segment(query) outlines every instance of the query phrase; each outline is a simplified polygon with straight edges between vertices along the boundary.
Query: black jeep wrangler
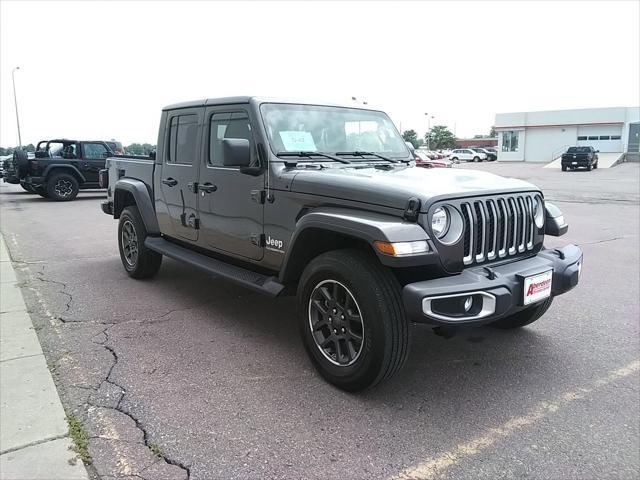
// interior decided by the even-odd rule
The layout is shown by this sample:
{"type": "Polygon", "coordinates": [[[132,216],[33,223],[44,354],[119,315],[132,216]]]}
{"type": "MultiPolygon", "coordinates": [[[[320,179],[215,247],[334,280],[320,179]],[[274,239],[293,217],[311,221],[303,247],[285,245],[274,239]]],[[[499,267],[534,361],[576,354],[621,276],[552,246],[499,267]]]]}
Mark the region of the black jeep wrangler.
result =
{"type": "Polygon", "coordinates": [[[44,140],[38,143],[35,153],[35,158],[30,159],[26,151],[19,149],[14,152],[13,164],[21,185],[26,190],[57,201],[70,201],[76,197],[80,189],[93,189],[100,188],[98,180],[98,172],[104,168],[106,158],[114,153],[109,147],[107,143],[102,141],[82,141],[62,139],[44,140]]]}

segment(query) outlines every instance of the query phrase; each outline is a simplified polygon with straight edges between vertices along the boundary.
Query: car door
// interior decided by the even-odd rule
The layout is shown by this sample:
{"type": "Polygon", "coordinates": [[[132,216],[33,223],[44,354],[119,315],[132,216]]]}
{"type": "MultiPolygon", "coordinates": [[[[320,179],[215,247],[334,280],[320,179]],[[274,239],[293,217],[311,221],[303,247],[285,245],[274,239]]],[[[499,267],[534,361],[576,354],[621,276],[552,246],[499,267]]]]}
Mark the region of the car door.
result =
{"type": "Polygon", "coordinates": [[[202,114],[202,108],[194,108],[169,112],[165,126],[164,145],[160,168],[156,173],[159,177],[155,181],[155,188],[161,191],[161,199],[157,206],[159,222],[163,233],[180,240],[196,242],[198,238],[199,223],[197,216],[197,185],[199,169],[198,164],[199,153],[201,148],[202,114]]]}
{"type": "Polygon", "coordinates": [[[82,152],[79,164],[80,169],[86,180],[86,183],[98,183],[98,175],[100,170],[105,168],[106,159],[110,152],[105,144],[101,142],[81,142],[81,152],[82,152]]]}
{"type": "Polygon", "coordinates": [[[256,152],[256,145],[249,110],[243,106],[220,106],[207,108],[205,112],[205,130],[206,145],[200,165],[198,206],[201,230],[199,244],[203,248],[216,250],[223,253],[252,260],[260,260],[263,256],[263,226],[264,192],[265,181],[263,173],[252,175],[241,173],[239,167],[223,165],[222,140],[229,138],[238,138],[250,140],[252,165],[259,164],[256,152]]]}

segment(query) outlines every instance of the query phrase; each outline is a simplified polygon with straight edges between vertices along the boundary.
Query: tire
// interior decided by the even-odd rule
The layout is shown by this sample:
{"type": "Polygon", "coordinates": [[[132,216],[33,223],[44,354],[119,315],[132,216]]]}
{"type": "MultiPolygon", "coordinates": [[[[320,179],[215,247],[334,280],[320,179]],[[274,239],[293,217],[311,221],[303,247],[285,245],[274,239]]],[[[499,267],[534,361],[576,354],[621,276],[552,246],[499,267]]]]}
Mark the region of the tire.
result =
{"type": "Polygon", "coordinates": [[[563,172],[566,172],[567,170],[567,166],[563,165],[562,164],[562,168],[561,166],[563,172]]]}
{"type": "Polygon", "coordinates": [[[526,308],[510,316],[501,319],[495,322],[491,323],[491,326],[502,329],[513,329],[522,327],[530,324],[536,321],[548,310],[552,303],[554,297],[549,297],[544,301],[526,308]]]}
{"type": "Polygon", "coordinates": [[[591,171],[592,169],[592,165],[590,164],[588,164],[586,168],[587,171],[591,171]]]}
{"type": "Polygon", "coordinates": [[[594,170],[598,168],[598,162],[596,161],[597,162],[593,164],[593,168],[594,170]]]}
{"type": "Polygon", "coordinates": [[[27,176],[28,172],[28,155],[26,151],[20,148],[19,148],[14,151],[13,156],[13,161],[15,166],[16,172],[16,176],[19,178],[23,178],[27,176]]]}
{"type": "Polygon", "coordinates": [[[403,365],[408,355],[410,335],[409,324],[405,314],[401,298],[401,287],[391,272],[380,264],[376,257],[358,250],[337,250],[322,254],[310,262],[304,270],[298,286],[298,320],[304,346],[314,366],[327,381],[339,388],[348,391],[359,391],[373,386],[397,373],[403,365]],[[314,321],[321,327],[313,329],[312,325],[314,321]],[[321,343],[328,340],[327,346],[323,349],[321,343]],[[360,334],[360,343],[356,337],[360,334]]]}
{"type": "Polygon", "coordinates": [[[459,159],[457,157],[453,157],[451,160],[452,162],[457,164],[458,162],[459,164],[459,159]]]}
{"type": "Polygon", "coordinates": [[[79,184],[76,178],[72,174],[65,172],[61,172],[59,173],[54,173],[46,180],[46,190],[48,197],[56,201],[70,201],[76,198],[79,191],[79,184]]]}
{"type": "Polygon", "coordinates": [[[49,195],[46,188],[44,187],[40,187],[35,190],[35,193],[39,195],[43,198],[49,199],[49,195]]]}
{"type": "Polygon", "coordinates": [[[128,275],[133,278],[139,279],[150,278],[156,275],[162,263],[162,255],[145,247],[144,242],[147,236],[147,232],[137,207],[133,206],[129,206],[124,209],[121,214],[118,227],[118,243],[121,260],[128,275]],[[131,252],[132,246],[136,252],[131,252]]]}
{"type": "Polygon", "coordinates": [[[479,157],[475,156],[477,157],[473,157],[473,162],[476,163],[477,163],[481,161],[479,157]]]}

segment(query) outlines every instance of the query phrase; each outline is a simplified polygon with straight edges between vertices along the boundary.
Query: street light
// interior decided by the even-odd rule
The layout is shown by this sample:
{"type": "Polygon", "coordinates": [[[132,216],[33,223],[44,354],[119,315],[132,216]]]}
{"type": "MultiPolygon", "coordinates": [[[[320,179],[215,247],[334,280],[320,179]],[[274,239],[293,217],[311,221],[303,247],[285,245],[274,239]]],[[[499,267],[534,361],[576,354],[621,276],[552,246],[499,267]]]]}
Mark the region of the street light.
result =
{"type": "Polygon", "coordinates": [[[16,92],[15,83],[15,71],[20,69],[19,65],[18,67],[15,67],[12,71],[12,81],[13,85],[14,101],[16,114],[16,118],[18,134],[19,143],[19,147],[22,147],[21,140],[20,126],[19,124],[18,109],[16,92]]]}
{"type": "Polygon", "coordinates": [[[425,116],[427,116],[428,124],[428,128],[426,137],[427,145],[427,150],[430,150],[430,127],[431,119],[436,118],[432,115],[429,115],[429,113],[425,113],[425,116]]]}

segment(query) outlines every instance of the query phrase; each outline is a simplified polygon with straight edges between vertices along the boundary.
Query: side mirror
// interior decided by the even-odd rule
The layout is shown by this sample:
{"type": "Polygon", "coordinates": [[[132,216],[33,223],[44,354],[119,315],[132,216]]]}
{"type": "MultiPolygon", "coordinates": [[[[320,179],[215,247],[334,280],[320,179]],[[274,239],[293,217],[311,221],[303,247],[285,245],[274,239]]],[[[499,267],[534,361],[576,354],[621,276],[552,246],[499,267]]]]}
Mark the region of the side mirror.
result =
{"type": "Polygon", "coordinates": [[[156,152],[157,151],[153,150],[149,152],[149,157],[150,159],[155,160],[156,158],[156,152]]]}
{"type": "Polygon", "coordinates": [[[251,160],[250,144],[248,139],[228,138],[223,140],[222,144],[223,156],[223,166],[249,167],[251,160]]]}
{"type": "Polygon", "coordinates": [[[595,150],[595,153],[599,153],[599,150],[595,150]]]}

